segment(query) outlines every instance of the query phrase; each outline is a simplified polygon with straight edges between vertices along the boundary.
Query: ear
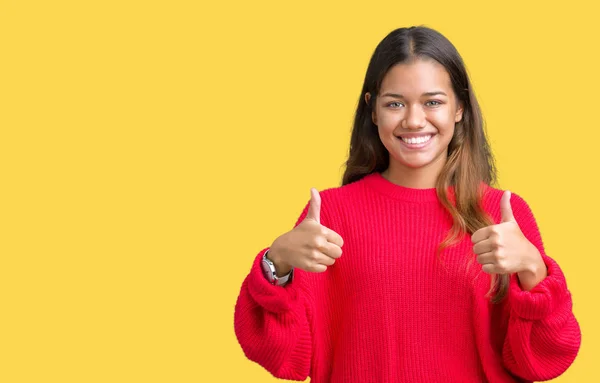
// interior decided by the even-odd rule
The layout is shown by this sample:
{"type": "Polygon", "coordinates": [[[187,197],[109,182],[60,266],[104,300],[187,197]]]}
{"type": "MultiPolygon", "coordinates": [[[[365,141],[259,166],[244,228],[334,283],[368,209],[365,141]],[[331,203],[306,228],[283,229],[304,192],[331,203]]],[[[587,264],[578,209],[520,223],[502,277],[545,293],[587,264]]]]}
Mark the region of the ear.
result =
{"type": "Polygon", "coordinates": [[[457,123],[461,121],[463,116],[464,108],[462,102],[459,102],[459,103],[455,116],[455,122],[457,123]]]}
{"type": "Polygon", "coordinates": [[[366,92],[365,95],[365,100],[367,104],[367,105],[371,106],[372,112],[372,120],[375,125],[377,125],[377,118],[376,114],[375,109],[371,104],[370,102],[371,98],[371,94],[368,92],[366,92]]]}

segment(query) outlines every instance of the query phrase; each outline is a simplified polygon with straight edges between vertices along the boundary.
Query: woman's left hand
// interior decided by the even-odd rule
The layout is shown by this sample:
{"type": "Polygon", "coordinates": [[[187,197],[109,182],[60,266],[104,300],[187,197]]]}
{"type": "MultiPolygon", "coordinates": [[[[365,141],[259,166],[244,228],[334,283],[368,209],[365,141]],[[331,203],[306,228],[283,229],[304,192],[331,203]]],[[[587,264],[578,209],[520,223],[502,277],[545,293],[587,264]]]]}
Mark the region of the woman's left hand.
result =
{"type": "Polygon", "coordinates": [[[501,223],[485,227],[476,231],[471,238],[474,245],[473,250],[477,256],[477,260],[482,266],[482,270],[487,273],[506,274],[519,273],[519,279],[523,288],[528,291],[547,276],[547,270],[539,251],[523,234],[513,214],[510,199],[511,195],[510,191],[505,191],[500,201],[501,217],[501,223]]]}

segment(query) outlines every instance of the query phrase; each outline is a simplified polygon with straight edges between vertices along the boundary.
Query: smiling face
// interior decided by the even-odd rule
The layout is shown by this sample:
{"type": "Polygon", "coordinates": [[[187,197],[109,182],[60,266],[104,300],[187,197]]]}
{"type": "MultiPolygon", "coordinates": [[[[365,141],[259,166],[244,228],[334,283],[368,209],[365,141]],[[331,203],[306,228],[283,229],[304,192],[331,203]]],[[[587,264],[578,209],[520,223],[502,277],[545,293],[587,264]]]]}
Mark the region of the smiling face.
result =
{"type": "MultiPolygon", "coordinates": [[[[390,162],[387,172],[396,179],[410,180],[411,184],[425,185],[432,187],[447,158],[447,148],[453,136],[455,124],[462,119],[463,109],[457,102],[448,73],[442,65],[433,60],[418,59],[412,63],[395,65],[385,74],[376,104],[372,106],[372,120],[378,127],[379,138],[390,154],[390,162]]],[[[371,96],[368,92],[364,97],[369,104],[371,96]]]]}

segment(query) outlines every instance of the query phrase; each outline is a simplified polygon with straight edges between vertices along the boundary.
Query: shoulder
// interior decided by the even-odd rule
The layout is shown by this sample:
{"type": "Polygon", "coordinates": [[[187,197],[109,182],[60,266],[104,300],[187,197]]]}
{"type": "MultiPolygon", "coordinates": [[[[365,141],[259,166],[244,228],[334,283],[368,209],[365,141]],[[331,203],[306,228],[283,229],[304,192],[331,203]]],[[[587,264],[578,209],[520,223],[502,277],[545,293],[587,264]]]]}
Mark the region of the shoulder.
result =
{"type": "Polygon", "coordinates": [[[335,206],[343,206],[354,205],[358,198],[365,194],[366,184],[373,175],[367,175],[362,178],[351,183],[339,186],[327,188],[319,191],[322,201],[322,209],[326,203],[335,206]]]}
{"type": "Polygon", "coordinates": [[[332,201],[339,200],[343,200],[346,198],[357,194],[359,190],[362,180],[360,180],[349,184],[333,187],[327,188],[319,191],[322,198],[327,199],[332,201]]]}
{"type": "Polygon", "coordinates": [[[534,218],[532,211],[528,203],[522,195],[512,190],[507,190],[493,187],[482,182],[483,194],[482,202],[485,210],[490,213],[496,222],[499,222],[501,215],[500,205],[503,195],[508,191],[510,191],[510,204],[516,219],[521,218],[529,221],[534,218]]]}
{"type": "Polygon", "coordinates": [[[348,184],[322,189],[317,189],[319,193],[321,201],[321,223],[327,226],[331,225],[335,226],[346,221],[347,216],[350,211],[354,211],[361,208],[364,204],[365,185],[364,183],[365,177],[359,180],[348,184]]]}
{"type": "MultiPolygon", "coordinates": [[[[320,208],[320,213],[321,223],[326,226],[339,220],[344,212],[347,208],[356,204],[356,196],[360,194],[359,190],[361,187],[362,180],[360,180],[349,184],[321,189],[316,187],[321,201],[320,208]]],[[[294,226],[297,226],[307,215],[310,205],[310,198],[305,201],[304,207],[294,226]]]]}

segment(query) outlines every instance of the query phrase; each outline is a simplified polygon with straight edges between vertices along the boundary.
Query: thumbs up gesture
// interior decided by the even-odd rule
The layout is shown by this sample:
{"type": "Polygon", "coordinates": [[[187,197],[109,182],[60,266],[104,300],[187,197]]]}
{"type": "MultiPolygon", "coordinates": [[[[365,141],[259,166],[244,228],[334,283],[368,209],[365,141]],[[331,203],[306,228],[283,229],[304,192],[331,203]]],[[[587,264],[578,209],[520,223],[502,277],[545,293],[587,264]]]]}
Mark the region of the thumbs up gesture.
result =
{"type": "Polygon", "coordinates": [[[278,275],[285,275],[293,267],[302,269],[311,272],[323,272],[337,260],[342,254],[343,239],[338,233],[320,224],[321,199],[319,193],[315,188],[311,188],[311,198],[307,214],[303,221],[290,231],[282,235],[275,240],[270,248],[268,256],[274,263],[278,275]]]}
{"type": "Polygon", "coordinates": [[[511,191],[505,191],[500,201],[501,215],[501,223],[479,229],[472,236],[473,250],[477,257],[477,261],[482,265],[482,270],[487,273],[505,274],[520,273],[519,278],[535,274],[536,278],[527,278],[534,286],[539,280],[540,270],[545,267],[542,257],[538,250],[525,236],[520,229],[514,216],[510,202],[511,191]]]}

